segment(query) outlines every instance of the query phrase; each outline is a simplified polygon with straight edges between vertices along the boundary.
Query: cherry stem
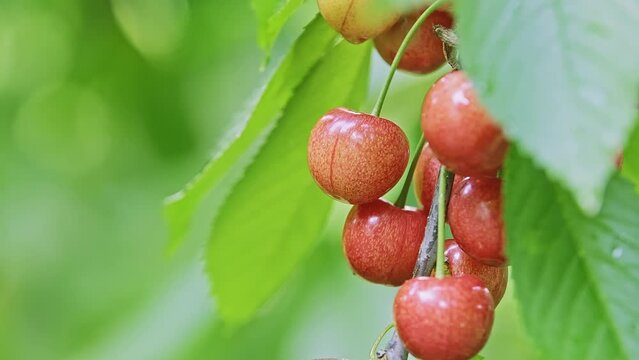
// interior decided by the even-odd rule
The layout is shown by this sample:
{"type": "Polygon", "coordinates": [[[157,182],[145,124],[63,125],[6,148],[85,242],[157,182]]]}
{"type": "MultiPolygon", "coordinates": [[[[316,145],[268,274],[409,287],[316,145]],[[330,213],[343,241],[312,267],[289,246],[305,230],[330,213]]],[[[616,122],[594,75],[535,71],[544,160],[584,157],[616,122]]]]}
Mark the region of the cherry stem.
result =
{"type": "Polygon", "coordinates": [[[372,113],[375,116],[380,116],[381,111],[392,80],[400,62],[410,42],[428,16],[429,16],[441,6],[449,0],[437,0],[426,9],[415,22],[403,40],[394,58],[383,87],[375,104],[372,113]]]}
{"type": "Polygon", "coordinates": [[[420,137],[420,138],[411,162],[409,169],[399,196],[394,204],[396,207],[403,208],[406,204],[406,202],[412,181],[413,176],[418,163],[419,158],[422,150],[425,144],[425,140],[423,134],[420,137]]]}
{"type": "Polygon", "coordinates": [[[378,337],[372,347],[369,354],[369,360],[373,360],[377,359],[377,350],[379,346],[379,345],[387,333],[394,327],[394,323],[389,323],[383,331],[378,337]]]}
{"type": "MultiPolygon", "coordinates": [[[[438,191],[437,202],[439,210],[437,214],[437,247],[436,270],[436,277],[440,279],[444,277],[444,236],[445,219],[447,210],[446,201],[446,195],[444,191],[438,191]]],[[[446,179],[449,175],[449,173],[444,166],[441,166],[438,181],[439,188],[441,189],[446,186],[446,179]]]]}

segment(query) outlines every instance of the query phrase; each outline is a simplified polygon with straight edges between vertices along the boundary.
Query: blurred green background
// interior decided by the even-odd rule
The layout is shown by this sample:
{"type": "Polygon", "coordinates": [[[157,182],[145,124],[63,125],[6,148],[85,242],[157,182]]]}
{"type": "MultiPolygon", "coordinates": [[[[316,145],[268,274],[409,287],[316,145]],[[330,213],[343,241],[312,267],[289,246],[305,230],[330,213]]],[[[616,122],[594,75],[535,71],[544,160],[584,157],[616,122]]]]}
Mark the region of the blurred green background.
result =
{"type": "MultiPolygon", "coordinates": [[[[256,23],[248,1],[196,0],[0,0],[0,359],[310,359],[322,357],[365,359],[373,341],[391,318],[391,304],[396,289],[367,284],[351,274],[341,252],[340,227],[347,207],[338,205],[316,250],[302,263],[287,285],[265,306],[256,320],[242,328],[230,329],[216,318],[215,307],[200,260],[201,250],[219,195],[210,198],[187,242],[173,257],[166,254],[167,231],[162,216],[162,199],[180,188],[205,162],[213,149],[235,126],[285,49],[316,9],[311,1],[296,15],[277,42],[272,63],[260,72],[263,56],[256,44],[256,23]]],[[[498,309],[492,337],[483,354],[488,359],[533,359],[534,350],[522,331],[512,286],[498,309]]],[[[419,106],[430,79],[401,75],[392,88],[384,115],[398,121],[413,140],[417,139],[419,106]]],[[[371,95],[378,89],[388,67],[374,55],[371,95]]]]}

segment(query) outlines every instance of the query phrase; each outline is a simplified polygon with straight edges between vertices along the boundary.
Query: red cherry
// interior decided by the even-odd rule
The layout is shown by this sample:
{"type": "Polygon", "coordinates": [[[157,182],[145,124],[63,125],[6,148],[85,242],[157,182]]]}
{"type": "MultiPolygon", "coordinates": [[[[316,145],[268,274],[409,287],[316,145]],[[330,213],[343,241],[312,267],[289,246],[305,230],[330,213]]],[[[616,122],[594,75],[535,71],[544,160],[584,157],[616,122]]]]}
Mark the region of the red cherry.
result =
{"type": "MultiPolygon", "coordinates": [[[[434,195],[434,191],[436,187],[441,164],[437,159],[427,144],[422,150],[413,176],[414,189],[416,197],[424,208],[429,209],[434,195]]],[[[457,184],[460,178],[455,176],[453,184],[457,184]]]]}
{"type": "Polygon", "coordinates": [[[308,162],[311,173],[317,183],[326,193],[335,198],[353,204],[360,204],[374,201],[390,190],[402,177],[409,158],[409,147],[407,138],[399,126],[388,120],[367,114],[353,112],[343,108],[338,108],[330,111],[320,119],[311,132],[308,148],[308,162]]]}
{"type": "Polygon", "coordinates": [[[434,153],[442,164],[458,175],[469,176],[495,176],[497,171],[502,165],[508,145],[500,127],[492,118],[485,108],[480,104],[474,91],[472,83],[462,71],[455,71],[446,75],[436,82],[427,94],[422,108],[422,126],[425,137],[434,153]]]}
{"type": "MultiPolygon", "coordinates": [[[[445,59],[442,42],[438,37],[433,30],[433,25],[441,25],[447,28],[451,28],[453,24],[453,18],[447,11],[434,11],[423,23],[409,44],[399,64],[400,69],[417,73],[428,73],[433,71],[445,63],[445,59]]],[[[391,28],[374,39],[375,46],[380,55],[388,64],[392,63],[400,46],[408,32],[423,12],[423,9],[402,18],[391,28]]]]}
{"type": "Polygon", "coordinates": [[[616,155],[615,160],[615,165],[618,170],[621,170],[623,166],[624,157],[624,153],[622,152],[620,152],[616,155]]]}
{"type": "Polygon", "coordinates": [[[412,279],[404,283],[400,288],[394,302],[394,315],[397,332],[411,354],[421,359],[454,360],[467,360],[477,354],[485,344],[490,333],[494,317],[494,306],[492,296],[479,278],[469,275],[458,277],[447,277],[443,278],[421,277],[412,279]]]}
{"type": "Polygon", "coordinates": [[[420,154],[413,178],[416,197],[425,208],[429,208],[432,201],[436,185],[441,164],[433,154],[428,145],[425,145],[420,154]]]}
{"type": "Polygon", "coordinates": [[[493,266],[502,266],[506,264],[504,227],[502,217],[501,180],[494,178],[465,178],[454,186],[451,195],[448,211],[448,221],[453,235],[456,241],[465,253],[485,264],[493,266]]]}
{"type": "Polygon", "coordinates": [[[508,279],[508,266],[497,267],[486,265],[472,258],[465,253],[454,240],[447,240],[445,246],[445,255],[449,271],[451,275],[457,277],[467,275],[473,275],[481,279],[490,292],[493,297],[495,307],[500,302],[506,290],[508,279]]]}
{"type": "Polygon", "coordinates": [[[346,220],[343,233],[343,242],[344,252],[354,272],[371,282],[396,286],[411,278],[423,237],[427,220],[426,214],[422,211],[411,208],[400,209],[382,200],[377,200],[371,203],[353,206],[346,220]]]}

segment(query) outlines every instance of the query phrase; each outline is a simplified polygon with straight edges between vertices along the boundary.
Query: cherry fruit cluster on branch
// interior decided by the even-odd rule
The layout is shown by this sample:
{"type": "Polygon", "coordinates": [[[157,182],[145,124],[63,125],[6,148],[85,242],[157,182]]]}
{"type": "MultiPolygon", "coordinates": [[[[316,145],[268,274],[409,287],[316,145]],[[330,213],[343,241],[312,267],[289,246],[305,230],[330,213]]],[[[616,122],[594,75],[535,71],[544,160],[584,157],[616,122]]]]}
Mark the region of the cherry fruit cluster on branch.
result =
{"type": "MultiPolygon", "coordinates": [[[[409,142],[402,129],[392,121],[379,116],[379,109],[373,114],[358,113],[344,108],[331,109],[317,123],[311,132],[308,147],[308,163],[312,176],[321,189],[333,198],[353,205],[343,228],[343,250],[353,272],[370,282],[400,287],[394,303],[394,316],[397,333],[407,349],[418,358],[441,360],[467,359],[477,354],[487,341],[493,323],[494,309],[504,295],[508,276],[501,198],[501,180],[498,176],[509,144],[498,124],[480,103],[473,89],[473,84],[462,71],[453,71],[440,78],[426,94],[422,110],[421,124],[426,145],[418,150],[408,171],[408,181],[412,181],[418,199],[427,210],[405,206],[405,191],[394,205],[381,198],[400,181],[408,166],[410,155],[409,142]],[[437,260],[446,264],[445,276],[412,277],[424,237],[430,204],[438,199],[434,195],[441,166],[456,174],[448,208],[447,217],[453,238],[445,243],[444,257],[437,260]]],[[[399,56],[398,69],[417,73],[428,73],[440,67],[446,60],[442,42],[432,29],[436,25],[451,28],[454,22],[449,9],[431,11],[421,24],[415,25],[424,10],[408,14],[377,10],[369,0],[317,0],[325,20],[349,41],[358,43],[372,38],[382,58],[390,64],[399,56]],[[413,26],[419,26],[408,46],[401,46],[413,26]]]]}

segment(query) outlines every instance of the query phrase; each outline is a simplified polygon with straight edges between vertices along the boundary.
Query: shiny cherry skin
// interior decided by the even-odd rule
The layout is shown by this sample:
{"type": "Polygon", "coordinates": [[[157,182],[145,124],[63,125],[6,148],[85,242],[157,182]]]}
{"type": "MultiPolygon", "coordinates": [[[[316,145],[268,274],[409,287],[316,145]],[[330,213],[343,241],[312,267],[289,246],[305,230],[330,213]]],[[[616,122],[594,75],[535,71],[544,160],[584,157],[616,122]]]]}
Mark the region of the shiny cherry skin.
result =
{"type": "Polygon", "coordinates": [[[480,104],[473,88],[473,84],[462,71],[454,71],[444,76],[435,83],[426,95],[422,110],[422,128],[433,152],[442,164],[455,173],[462,176],[496,176],[497,171],[502,165],[507,150],[508,144],[500,127],[493,119],[485,108],[480,104]]]}
{"type": "Polygon", "coordinates": [[[424,208],[429,209],[432,201],[436,185],[441,164],[434,155],[428,145],[423,147],[419,157],[415,170],[413,179],[415,194],[417,198],[424,208]]]}
{"type": "MultiPolygon", "coordinates": [[[[403,70],[416,73],[428,73],[435,70],[445,63],[445,58],[442,41],[438,37],[433,30],[433,25],[441,25],[450,29],[453,25],[453,19],[449,12],[443,11],[435,11],[426,19],[407,47],[398,67],[403,70]]],[[[403,40],[410,29],[422,13],[423,9],[403,17],[392,27],[374,39],[376,49],[380,55],[388,64],[392,63],[403,40]]]]}
{"type": "Polygon", "coordinates": [[[423,237],[428,216],[422,211],[408,207],[401,209],[383,200],[377,200],[370,203],[354,206],[347,217],[343,232],[343,247],[345,255],[353,271],[364,279],[374,283],[396,286],[411,278],[423,237]]]}
{"type": "Polygon", "coordinates": [[[356,44],[377,36],[392,26],[400,18],[400,11],[391,3],[385,4],[376,0],[319,0],[317,1],[320,12],[329,25],[341,34],[348,41],[356,44]]]}
{"type": "Polygon", "coordinates": [[[397,332],[411,354],[420,359],[455,360],[466,360],[472,358],[483,348],[490,334],[494,317],[494,305],[492,296],[479,278],[470,275],[438,278],[430,277],[418,277],[405,282],[400,288],[394,302],[394,315],[397,332]]]}
{"type": "Polygon", "coordinates": [[[492,266],[501,266],[506,265],[507,261],[505,254],[505,234],[502,213],[502,180],[495,178],[476,178],[468,177],[461,180],[453,187],[448,210],[448,221],[454,238],[464,252],[482,263],[492,266]]]}
{"type": "Polygon", "coordinates": [[[481,279],[492,295],[495,306],[497,306],[505,293],[508,281],[508,266],[497,267],[486,265],[467,255],[453,239],[445,241],[445,256],[449,271],[451,276],[457,277],[467,275],[473,275],[481,279]]]}
{"type": "Polygon", "coordinates": [[[373,201],[381,197],[397,183],[404,173],[409,157],[409,147],[407,138],[399,126],[388,120],[371,115],[353,112],[343,108],[338,108],[330,111],[320,119],[311,132],[308,147],[308,164],[312,175],[318,185],[328,194],[336,199],[353,204],[361,204],[373,201]]]}

